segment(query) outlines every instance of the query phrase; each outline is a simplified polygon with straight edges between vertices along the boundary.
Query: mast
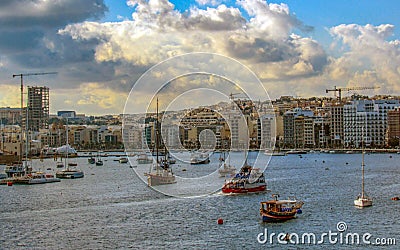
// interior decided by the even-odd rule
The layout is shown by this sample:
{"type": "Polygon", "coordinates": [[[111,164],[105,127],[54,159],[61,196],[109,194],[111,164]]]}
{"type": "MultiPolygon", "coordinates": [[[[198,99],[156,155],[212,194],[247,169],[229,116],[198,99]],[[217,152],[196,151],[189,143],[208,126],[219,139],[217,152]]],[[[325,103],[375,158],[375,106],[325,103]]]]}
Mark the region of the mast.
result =
{"type": "Polygon", "coordinates": [[[69,137],[68,132],[68,119],[66,116],[66,152],[65,161],[66,169],[69,170],[68,159],[68,155],[69,151],[68,146],[69,148],[68,143],[69,143],[68,138],[69,137]]]}
{"type": "Polygon", "coordinates": [[[361,141],[362,147],[362,165],[361,163],[362,167],[362,189],[361,198],[364,198],[364,165],[365,167],[364,158],[364,128],[362,128],[362,143],[361,141]]]}
{"type": "Polygon", "coordinates": [[[159,150],[158,132],[159,134],[158,129],[158,98],[157,96],[156,111],[156,139],[155,137],[156,143],[156,168],[158,174],[159,171],[159,154],[158,150],[159,150]]]}

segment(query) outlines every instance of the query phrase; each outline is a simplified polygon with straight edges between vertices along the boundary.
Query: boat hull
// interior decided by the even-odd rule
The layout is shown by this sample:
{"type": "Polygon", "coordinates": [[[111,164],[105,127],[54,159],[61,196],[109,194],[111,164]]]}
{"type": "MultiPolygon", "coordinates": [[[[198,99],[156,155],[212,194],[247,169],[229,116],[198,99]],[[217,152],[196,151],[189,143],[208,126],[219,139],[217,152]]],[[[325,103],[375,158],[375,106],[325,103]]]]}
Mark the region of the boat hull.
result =
{"type": "Polygon", "coordinates": [[[228,185],[224,185],[224,186],[222,189],[222,193],[229,194],[243,194],[252,193],[265,192],[267,189],[267,185],[265,184],[249,187],[243,186],[245,187],[233,187],[228,185]]]}
{"type": "Polygon", "coordinates": [[[71,179],[82,178],[84,177],[84,173],[80,171],[61,171],[56,173],[56,177],[62,179],[71,179]]]}
{"type": "Polygon", "coordinates": [[[262,213],[261,215],[263,223],[264,222],[278,222],[285,221],[296,218],[296,213],[285,215],[277,215],[266,213],[262,213]]]}
{"type": "Polygon", "coordinates": [[[354,201],[354,205],[358,207],[367,207],[372,206],[372,200],[367,198],[359,198],[355,200],[354,201]]]}
{"type": "Polygon", "coordinates": [[[152,174],[152,173],[147,175],[148,179],[148,186],[154,186],[163,185],[172,184],[176,183],[175,176],[171,175],[156,174],[152,174]]]}

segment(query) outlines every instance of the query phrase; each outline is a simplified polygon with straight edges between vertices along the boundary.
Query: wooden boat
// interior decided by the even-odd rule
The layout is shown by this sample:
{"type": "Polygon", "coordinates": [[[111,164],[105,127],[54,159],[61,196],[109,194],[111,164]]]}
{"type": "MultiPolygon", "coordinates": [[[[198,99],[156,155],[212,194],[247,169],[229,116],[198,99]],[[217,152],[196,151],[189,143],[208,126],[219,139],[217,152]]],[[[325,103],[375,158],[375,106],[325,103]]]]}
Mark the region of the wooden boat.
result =
{"type": "Polygon", "coordinates": [[[282,200],[278,200],[279,195],[273,193],[273,199],[268,201],[261,202],[260,213],[263,222],[275,222],[284,221],[296,218],[296,214],[302,213],[301,208],[304,202],[294,199],[282,200]]]}

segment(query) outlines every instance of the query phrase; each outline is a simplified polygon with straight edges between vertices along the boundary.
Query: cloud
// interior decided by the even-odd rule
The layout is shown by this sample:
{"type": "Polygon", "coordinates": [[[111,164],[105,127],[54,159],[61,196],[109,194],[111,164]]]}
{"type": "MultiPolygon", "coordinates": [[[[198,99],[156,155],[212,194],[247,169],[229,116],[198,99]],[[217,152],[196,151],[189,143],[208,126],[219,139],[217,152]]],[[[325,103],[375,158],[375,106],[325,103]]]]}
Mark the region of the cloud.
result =
{"type": "MultiPolygon", "coordinates": [[[[292,36],[291,32],[294,28],[305,29],[301,22],[291,15],[287,5],[268,4],[263,1],[240,1],[239,4],[253,17],[247,22],[244,15],[238,8],[221,5],[214,8],[208,7],[204,10],[194,6],[184,15],[176,11],[170,2],[161,0],[155,1],[129,1],[128,4],[136,8],[132,16],[134,20],[115,23],[108,23],[86,22],[70,25],[59,31],[61,35],[70,37],[78,42],[96,40],[100,43],[95,47],[95,59],[99,62],[128,62],[134,65],[149,66],[176,55],[200,51],[218,53],[230,56],[248,63],[267,64],[271,62],[289,66],[298,66],[291,69],[290,77],[296,76],[296,68],[300,75],[320,73],[327,61],[326,56],[321,46],[311,39],[302,39],[297,36],[292,36]]],[[[285,76],[286,69],[276,75],[285,76]]]]}
{"type": "Polygon", "coordinates": [[[400,76],[399,66],[400,64],[400,44],[399,40],[389,40],[394,31],[394,26],[390,24],[384,24],[376,26],[370,24],[364,25],[350,24],[346,25],[342,24],[331,28],[330,33],[335,40],[335,48],[339,49],[343,52],[341,56],[333,60],[330,66],[332,78],[339,79],[347,79],[348,83],[354,84],[358,86],[381,85],[390,93],[392,91],[400,91],[400,87],[398,83],[400,76]]]}
{"type": "MultiPolygon", "coordinates": [[[[16,71],[59,71],[49,84],[59,108],[65,103],[59,92],[74,95],[72,104],[80,105],[91,112],[95,112],[95,106],[103,110],[116,111],[116,106],[110,102],[120,104],[138,78],[147,70],[156,64],[171,57],[192,52],[212,52],[231,57],[246,65],[257,74],[274,97],[301,92],[303,96],[325,94],[325,88],[335,85],[371,85],[382,82],[387,92],[400,91],[399,78],[400,71],[399,40],[389,40],[395,31],[392,24],[366,25],[349,24],[332,27],[328,30],[334,41],[327,52],[316,38],[307,36],[314,28],[305,24],[294,15],[287,4],[268,3],[262,0],[240,0],[233,4],[229,5],[217,0],[199,0],[186,11],[178,11],[172,3],[166,0],[128,0],[127,3],[133,11],[131,20],[122,20],[115,22],[98,22],[107,10],[104,1],[96,0],[81,1],[75,0],[41,1],[30,1],[26,0],[14,1],[5,0],[0,2],[0,50],[2,54],[0,58],[0,76],[7,80],[16,71]],[[111,97],[103,96],[102,91],[111,97]]],[[[222,71],[225,65],[219,65],[222,71]]]]}

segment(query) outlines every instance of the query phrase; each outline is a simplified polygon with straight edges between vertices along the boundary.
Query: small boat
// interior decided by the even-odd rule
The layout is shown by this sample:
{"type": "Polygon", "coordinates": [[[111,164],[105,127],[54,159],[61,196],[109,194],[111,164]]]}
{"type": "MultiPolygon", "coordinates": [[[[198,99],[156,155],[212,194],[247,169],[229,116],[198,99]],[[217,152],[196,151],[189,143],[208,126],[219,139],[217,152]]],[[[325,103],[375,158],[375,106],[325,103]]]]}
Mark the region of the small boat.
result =
{"type": "Polygon", "coordinates": [[[89,159],[88,157],[88,163],[91,164],[95,164],[96,161],[94,157],[90,157],[89,159]]]}
{"type": "Polygon", "coordinates": [[[144,153],[140,154],[137,158],[137,163],[140,164],[149,164],[153,162],[153,158],[144,153]]]}
{"type": "Polygon", "coordinates": [[[301,150],[291,150],[286,153],[287,154],[307,154],[307,151],[301,150]]]}
{"type": "Polygon", "coordinates": [[[275,222],[284,221],[296,218],[296,214],[302,213],[301,207],[304,203],[303,201],[295,200],[297,199],[278,200],[279,195],[273,193],[272,198],[274,199],[270,200],[261,202],[260,213],[263,222],[275,222]]]}
{"type": "Polygon", "coordinates": [[[68,179],[83,178],[84,176],[84,175],[83,171],[74,169],[65,169],[60,171],[59,170],[56,174],[56,177],[62,179],[68,179]]]}
{"type": "Polygon", "coordinates": [[[79,165],[75,162],[70,162],[69,161],[68,166],[76,166],[79,165]]]}
{"type": "Polygon", "coordinates": [[[229,178],[236,174],[236,169],[234,166],[230,165],[230,158],[228,158],[228,163],[226,163],[225,150],[223,154],[220,158],[221,166],[218,171],[220,177],[229,177],[229,178]]]}
{"type": "Polygon", "coordinates": [[[230,177],[236,173],[236,169],[235,167],[225,163],[224,162],[223,167],[222,165],[218,171],[220,176],[221,177],[230,177]]]}
{"type": "Polygon", "coordinates": [[[254,193],[263,192],[267,190],[267,184],[265,180],[264,174],[257,169],[253,168],[246,163],[241,169],[239,173],[237,173],[234,177],[227,181],[225,183],[222,188],[222,193],[229,194],[241,194],[254,193]]]}
{"type": "Polygon", "coordinates": [[[190,164],[193,165],[206,164],[210,163],[209,154],[207,153],[203,153],[193,152],[190,159],[190,164]]]}
{"type": "Polygon", "coordinates": [[[103,161],[101,159],[97,159],[95,163],[97,167],[98,166],[103,166],[103,161]]]}
{"type": "Polygon", "coordinates": [[[102,161],[100,153],[99,152],[97,156],[96,163],[95,161],[96,166],[103,166],[103,161],[102,161]]]}
{"type": "Polygon", "coordinates": [[[394,197],[393,197],[390,199],[396,201],[400,200],[400,197],[396,196],[394,197]]]}
{"type": "MultiPolygon", "coordinates": [[[[66,154],[65,163],[66,168],[62,170],[56,172],[56,177],[62,179],[70,179],[83,178],[84,176],[84,172],[81,170],[75,168],[71,169],[68,161],[68,154],[66,154]]],[[[68,146],[68,133],[66,133],[66,140],[68,146]]],[[[66,130],[68,131],[68,119],[66,124],[67,128],[66,130]]]]}
{"type": "Polygon", "coordinates": [[[118,159],[119,163],[123,164],[124,163],[128,163],[128,158],[124,157],[120,157],[122,158],[119,158],[119,161],[118,159]]]}

